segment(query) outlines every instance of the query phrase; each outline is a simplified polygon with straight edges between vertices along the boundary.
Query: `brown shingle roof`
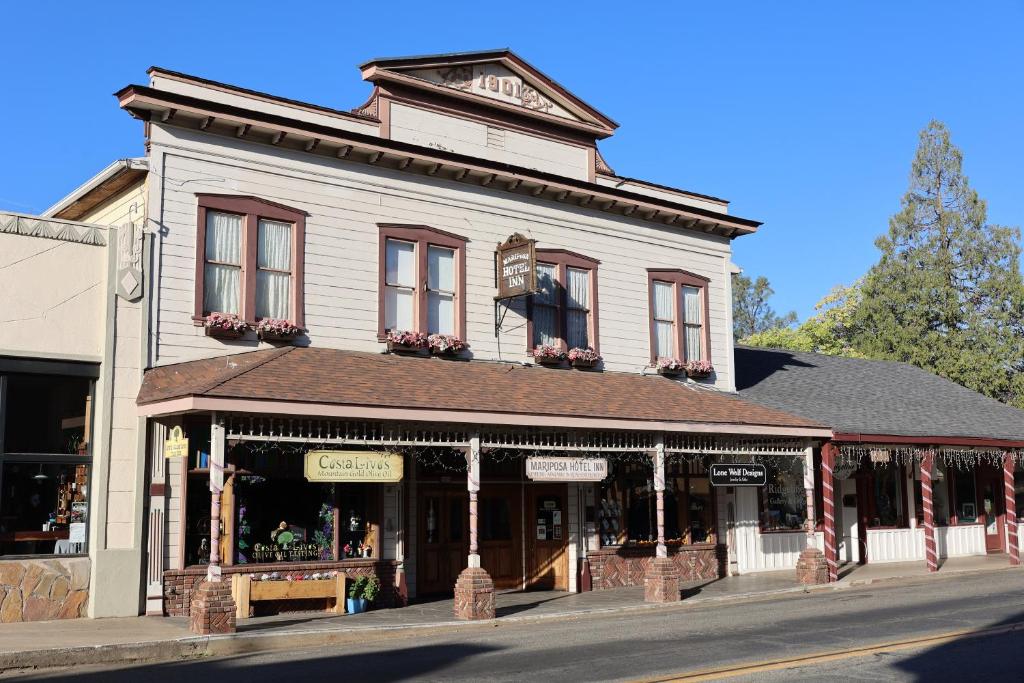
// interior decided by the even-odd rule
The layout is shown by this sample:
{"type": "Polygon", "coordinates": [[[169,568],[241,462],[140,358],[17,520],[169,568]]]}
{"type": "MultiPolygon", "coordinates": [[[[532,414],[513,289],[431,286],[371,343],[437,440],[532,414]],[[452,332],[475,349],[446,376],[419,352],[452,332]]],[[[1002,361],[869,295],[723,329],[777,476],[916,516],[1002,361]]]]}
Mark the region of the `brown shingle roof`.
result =
{"type": "Polygon", "coordinates": [[[693,388],[658,376],[643,376],[631,373],[560,370],[484,361],[466,362],[318,348],[290,347],[218,357],[154,368],[146,372],[137,402],[142,405],[189,396],[283,401],[320,404],[490,412],[575,417],[793,427],[821,427],[817,423],[708,389],[693,388]]]}

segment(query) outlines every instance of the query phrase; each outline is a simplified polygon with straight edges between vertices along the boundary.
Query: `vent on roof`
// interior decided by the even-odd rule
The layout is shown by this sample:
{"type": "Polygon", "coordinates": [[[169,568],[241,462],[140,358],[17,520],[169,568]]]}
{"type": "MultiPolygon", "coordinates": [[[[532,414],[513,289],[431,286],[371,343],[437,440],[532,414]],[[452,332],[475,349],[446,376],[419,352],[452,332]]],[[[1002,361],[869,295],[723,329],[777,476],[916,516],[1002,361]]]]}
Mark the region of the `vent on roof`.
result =
{"type": "Polygon", "coordinates": [[[498,149],[505,149],[505,133],[504,129],[488,125],[487,128],[487,147],[498,149]]]}

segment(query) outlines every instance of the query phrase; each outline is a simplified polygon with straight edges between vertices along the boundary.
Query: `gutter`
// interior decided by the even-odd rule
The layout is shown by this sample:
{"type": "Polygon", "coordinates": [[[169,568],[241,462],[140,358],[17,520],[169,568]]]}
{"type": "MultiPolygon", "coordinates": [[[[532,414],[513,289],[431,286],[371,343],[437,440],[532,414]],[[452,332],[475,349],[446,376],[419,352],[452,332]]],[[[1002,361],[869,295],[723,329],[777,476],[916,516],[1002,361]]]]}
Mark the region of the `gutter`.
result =
{"type": "Polygon", "coordinates": [[[149,167],[148,160],[144,158],[123,158],[115,161],[41,213],[40,216],[46,218],[52,218],[106,183],[125,173],[133,171],[147,171],[149,167]]]}

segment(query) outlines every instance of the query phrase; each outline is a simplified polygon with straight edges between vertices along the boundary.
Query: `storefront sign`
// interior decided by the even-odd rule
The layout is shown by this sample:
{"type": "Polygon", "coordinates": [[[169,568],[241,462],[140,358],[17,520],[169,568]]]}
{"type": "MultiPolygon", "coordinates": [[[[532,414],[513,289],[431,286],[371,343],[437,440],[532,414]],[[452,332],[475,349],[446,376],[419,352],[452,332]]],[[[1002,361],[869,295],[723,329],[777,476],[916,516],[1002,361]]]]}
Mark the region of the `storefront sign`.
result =
{"type": "Polygon", "coordinates": [[[368,451],[318,450],[306,452],[305,461],[305,478],[311,482],[380,482],[393,483],[401,481],[403,476],[403,459],[401,454],[368,451]]]}
{"type": "Polygon", "coordinates": [[[169,437],[164,443],[164,458],[182,458],[187,457],[189,448],[189,440],[183,434],[181,426],[175,426],[170,430],[169,437]]]}
{"type": "Polygon", "coordinates": [[[608,466],[606,458],[541,457],[529,457],[526,461],[526,476],[530,479],[536,481],[570,481],[574,482],[589,481],[600,481],[608,476],[608,466]]]}
{"type": "Polygon", "coordinates": [[[516,232],[508,238],[505,243],[499,245],[496,252],[496,275],[498,291],[496,299],[506,299],[536,292],[536,268],[535,241],[527,238],[516,232]]]}
{"type": "Polygon", "coordinates": [[[765,486],[767,479],[766,467],[761,464],[738,464],[714,463],[709,466],[710,483],[714,486],[765,486]]]}

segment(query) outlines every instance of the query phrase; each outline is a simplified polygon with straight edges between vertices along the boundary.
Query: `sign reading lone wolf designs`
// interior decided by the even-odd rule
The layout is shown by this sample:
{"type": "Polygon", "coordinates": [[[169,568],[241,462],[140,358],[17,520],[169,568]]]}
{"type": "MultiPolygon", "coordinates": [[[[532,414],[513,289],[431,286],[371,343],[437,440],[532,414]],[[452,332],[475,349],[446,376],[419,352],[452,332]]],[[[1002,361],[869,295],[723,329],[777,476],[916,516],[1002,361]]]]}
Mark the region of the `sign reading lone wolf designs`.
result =
{"type": "Polygon", "coordinates": [[[534,293],[536,289],[536,266],[535,241],[527,238],[516,232],[496,248],[496,274],[498,293],[495,300],[506,299],[534,293]]]}
{"type": "Polygon", "coordinates": [[[401,454],[367,451],[314,450],[306,453],[304,473],[307,480],[311,482],[380,482],[393,483],[401,481],[403,477],[403,460],[401,454]]]}
{"type": "Polygon", "coordinates": [[[710,481],[713,486],[765,486],[767,479],[766,467],[761,464],[731,464],[717,463],[710,465],[709,472],[710,481]]]}
{"type": "Polygon", "coordinates": [[[569,482],[600,481],[608,476],[608,464],[605,458],[542,457],[541,457],[529,457],[526,461],[526,476],[533,481],[550,481],[569,482]]]}

